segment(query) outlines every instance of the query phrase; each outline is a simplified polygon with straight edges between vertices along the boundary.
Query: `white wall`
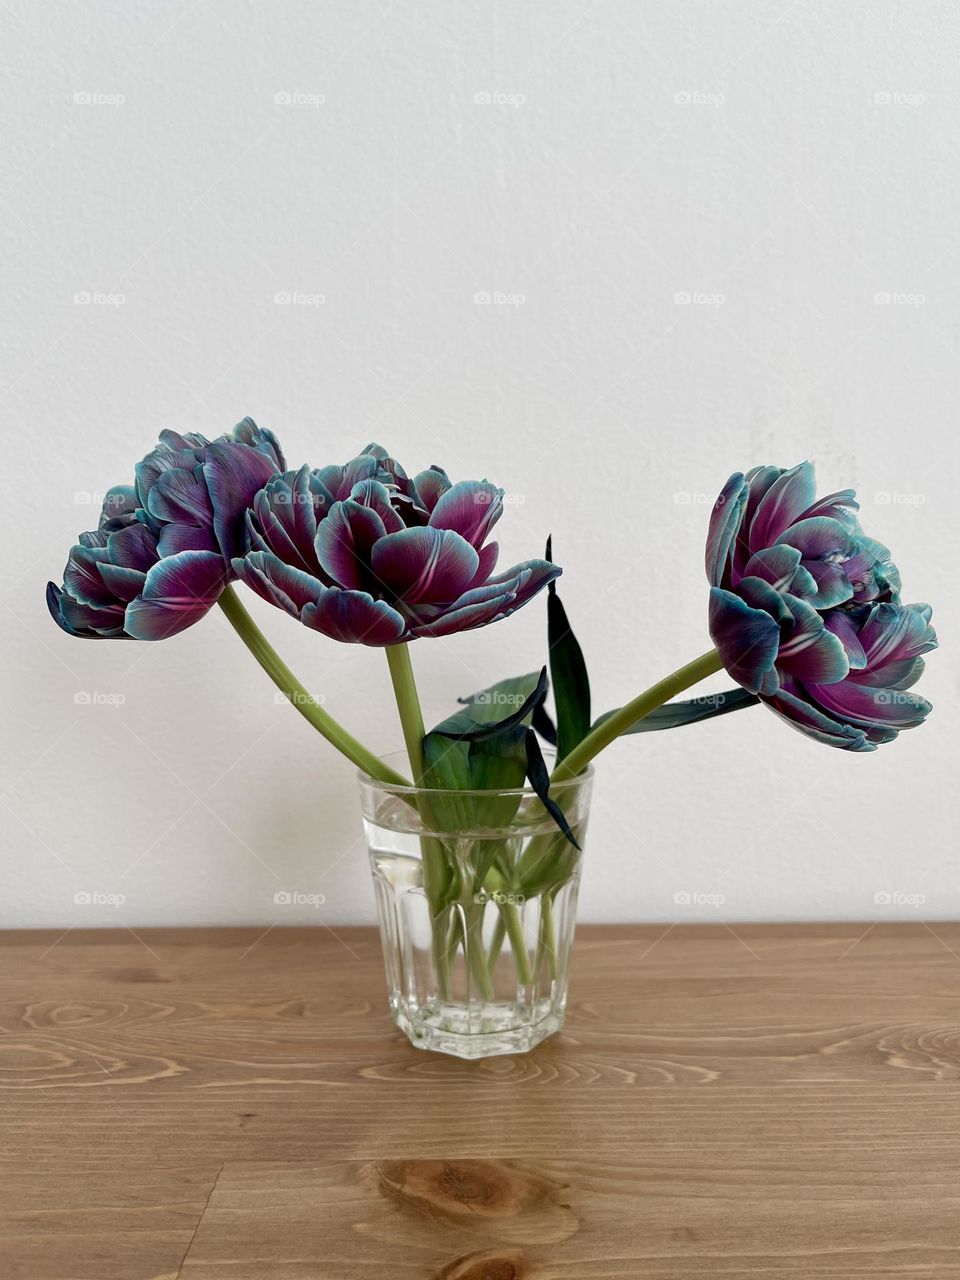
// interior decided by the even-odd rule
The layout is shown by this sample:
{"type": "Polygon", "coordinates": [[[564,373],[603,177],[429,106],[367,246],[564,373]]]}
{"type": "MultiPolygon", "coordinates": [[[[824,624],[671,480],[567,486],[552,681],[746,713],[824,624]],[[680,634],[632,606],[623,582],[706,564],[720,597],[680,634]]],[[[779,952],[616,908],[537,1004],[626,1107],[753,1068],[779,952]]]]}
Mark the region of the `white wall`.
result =
{"type": "MultiPolygon", "coordinates": [[[[960,200],[957,85],[960,15],[950,4],[689,2],[289,3],[11,0],[0,9],[4,118],[0,198],[3,251],[3,512],[2,925],[294,922],[272,899],[279,888],[326,894],[326,906],[298,917],[334,923],[373,916],[351,770],[274,693],[219,614],[166,645],[86,644],[61,635],[46,616],[42,591],[95,513],[80,497],[125,479],[164,425],[216,435],[247,413],[278,432],[293,463],[344,460],[374,437],[414,468],[439,461],[459,479],[489,475],[512,494],[500,541],[511,560],[537,554],[552,529],[565,600],[590,660],[598,712],[707,648],[702,551],[709,502],[732,469],[814,458],[824,490],[856,484],[868,529],[893,547],[911,598],[933,601],[942,644],[921,690],[937,704],[929,725],[870,756],[850,756],[809,743],[761,708],[694,729],[620,743],[602,759],[582,908],[589,919],[940,918],[957,916],[957,453],[960,200]],[[121,908],[76,906],[81,891],[125,895],[121,908]],[[724,895],[723,907],[675,905],[681,892],[724,895]],[[475,305],[479,291],[523,295],[522,305],[475,305]],[[282,292],[324,296],[322,306],[275,304],[282,292]],[[925,896],[923,905],[875,905],[880,893],[925,896]],[[123,296],[122,305],[74,303],[79,292],[123,296]],[[722,305],[674,302],[682,292],[722,296],[722,305]],[[77,705],[81,691],[126,701],[77,705]]],[[[255,601],[253,609],[293,667],[375,749],[401,745],[381,652],[330,643],[255,601]]],[[[505,624],[413,649],[429,719],[447,714],[456,696],[542,662],[545,612],[539,601],[505,624]]]]}

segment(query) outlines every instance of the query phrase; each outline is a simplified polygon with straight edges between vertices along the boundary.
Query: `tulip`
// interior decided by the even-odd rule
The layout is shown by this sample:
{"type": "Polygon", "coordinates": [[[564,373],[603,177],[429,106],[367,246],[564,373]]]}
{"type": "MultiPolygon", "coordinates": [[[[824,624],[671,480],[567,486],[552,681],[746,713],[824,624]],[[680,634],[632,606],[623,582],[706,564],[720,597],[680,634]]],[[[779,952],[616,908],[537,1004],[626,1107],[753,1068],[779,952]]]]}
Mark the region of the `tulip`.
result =
{"type": "Polygon", "coordinates": [[[821,742],[849,750],[867,751],[894,739],[899,731],[923,723],[931,704],[909,691],[923,670],[922,654],[937,646],[928,606],[899,603],[899,576],[885,547],[864,534],[854,513],[859,508],[851,489],[816,500],[813,465],[805,462],[788,471],[766,466],[730,477],[712,512],[705,563],[710,584],[709,631],[725,668],[741,684],[794,727],[821,742]]]}
{"type": "Polygon", "coordinates": [[[345,466],[289,471],[272,477],[256,496],[246,519],[247,552],[231,561],[235,574],[263,598],[334,640],[388,647],[420,636],[440,636],[482,626],[507,616],[526,603],[561,572],[557,565],[532,559],[494,576],[498,545],[485,541],[503,510],[503,490],[485,481],[451,483],[445,472],[435,466],[411,478],[378,446],[372,445],[345,466]]]}
{"type": "Polygon", "coordinates": [[[266,480],[285,464],[275,437],[245,418],[232,432],[211,443],[199,435],[163,431],[158,445],[136,466],[136,486],[118,486],[107,493],[97,530],[82,534],[67,563],[62,590],[50,582],[47,592],[48,607],[55,621],[70,634],[86,638],[162,639],[180,632],[204,616],[217,601],[233,575],[229,561],[243,547],[245,509],[266,480]]]}

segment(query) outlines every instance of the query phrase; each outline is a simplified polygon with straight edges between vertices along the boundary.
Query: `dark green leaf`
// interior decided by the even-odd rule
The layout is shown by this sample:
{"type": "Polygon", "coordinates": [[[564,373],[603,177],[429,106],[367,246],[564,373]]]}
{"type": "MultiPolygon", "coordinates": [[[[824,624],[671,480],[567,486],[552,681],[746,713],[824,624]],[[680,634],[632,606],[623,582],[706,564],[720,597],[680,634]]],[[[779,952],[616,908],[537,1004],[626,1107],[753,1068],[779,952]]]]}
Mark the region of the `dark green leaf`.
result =
{"type": "MultiPolygon", "coordinates": [[[[695,723],[758,704],[759,699],[740,687],[718,694],[664,704],[625,730],[621,736],[632,734],[669,729],[695,723]]],[[[611,711],[598,718],[596,725],[601,724],[615,713],[611,711]]]]}
{"type": "Polygon", "coordinates": [[[531,786],[565,837],[576,849],[581,849],[572,832],[560,806],[549,795],[549,773],[542,755],[536,734],[531,727],[526,731],[524,743],[527,760],[526,770],[531,786]]]}
{"type": "MultiPolygon", "coordinates": [[[[564,759],[590,730],[590,690],[587,669],[581,648],[572,631],[564,608],[556,590],[556,582],[548,584],[548,637],[550,670],[553,689],[556,718],[558,759],[564,759]]],[[[546,557],[549,561],[552,556],[552,539],[547,540],[546,557]]]]}

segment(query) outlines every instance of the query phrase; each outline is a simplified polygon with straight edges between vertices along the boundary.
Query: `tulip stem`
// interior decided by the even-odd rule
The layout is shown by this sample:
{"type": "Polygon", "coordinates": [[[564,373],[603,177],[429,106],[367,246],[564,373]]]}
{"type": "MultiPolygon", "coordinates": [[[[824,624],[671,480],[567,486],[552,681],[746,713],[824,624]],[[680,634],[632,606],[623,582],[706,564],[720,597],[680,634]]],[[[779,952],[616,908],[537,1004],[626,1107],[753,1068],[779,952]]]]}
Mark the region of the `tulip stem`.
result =
{"type": "Polygon", "coordinates": [[[563,781],[577,776],[597,754],[644,717],[688,688],[722,669],[723,665],[716,648],[711,650],[672,673],[643,692],[594,727],[556,767],[552,775],[552,781],[563,781]]]}
{"type": "Polygon", "coordinates": [[[425,728],[407,642],[386,647],[386,655],[408,756],[416,785],[422,785],[425,768],[423,750],[425,728]]]}
{"type": "Polygon", "coordinates": [[[260,665],[303,717],[343,754],[369,776],[382,782],[405,786],[411,785],[404,777],[387,766],[337,722],[307,690],[284,663],[253,620],[231,586],[227,586],[219,600],[220,607],[235,630],[260,665]]]}

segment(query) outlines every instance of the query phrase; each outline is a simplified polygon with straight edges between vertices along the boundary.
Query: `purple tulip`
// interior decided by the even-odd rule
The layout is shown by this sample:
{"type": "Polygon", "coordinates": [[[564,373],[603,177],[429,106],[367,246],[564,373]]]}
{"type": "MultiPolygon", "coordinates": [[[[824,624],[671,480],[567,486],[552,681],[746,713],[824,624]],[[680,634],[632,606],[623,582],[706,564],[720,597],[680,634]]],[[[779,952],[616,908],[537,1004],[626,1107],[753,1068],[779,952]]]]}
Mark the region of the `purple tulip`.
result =
{"type": "Polygon", "coordinates": [[[510,615],[561,573],[559,567],[542,560],[530,560],[494,576],[498,545],[485,541],[502,513],[504,491],[485,481],[452,484],[443,469],[433,467],[411,478],[379,446],[371,445],[346,465],[291,471],[273,477],[257,495],[247,516],[247,553],[232,560],[235,573],[257,593],[312,628],[338,640],[382,647],[422,636],[438,636],[479,627],[510,615]]]}
{"type": "Polygon", "coordinates": [[[899,730],[921,724],[931,708],[926,700],[908,691],[923,672],[922,654],[936,647],[929,606],[899,603],[899,576],[885,547],[864,535],[855,516],[858,505],[850,489],[816,500],[814,470],[809,462],[787,471],[765,466],[730,478],[713,508],[706,550],[706,569],[710,585],[709,632],[729,674],[795,727],[821,742],[860,752],[895,739],[899,730]]]}
{"type": "Polygon", "coordinates": [[[136,466],[136,486],[117,486],[106,495],[98,529],[81,535],[69,558],[62,590],[50,582],[47,592],[48,607],[56,622],[70,634],[86,638],[129,638],[155,641],[176,634],[206,615],[233,576],[229,561],[244,545],[244,511],[267,479],[286,464],[275,437],[246,418],[232,432],[211,443],[199,435],[162,431],[159,444],[136,466]]]}

